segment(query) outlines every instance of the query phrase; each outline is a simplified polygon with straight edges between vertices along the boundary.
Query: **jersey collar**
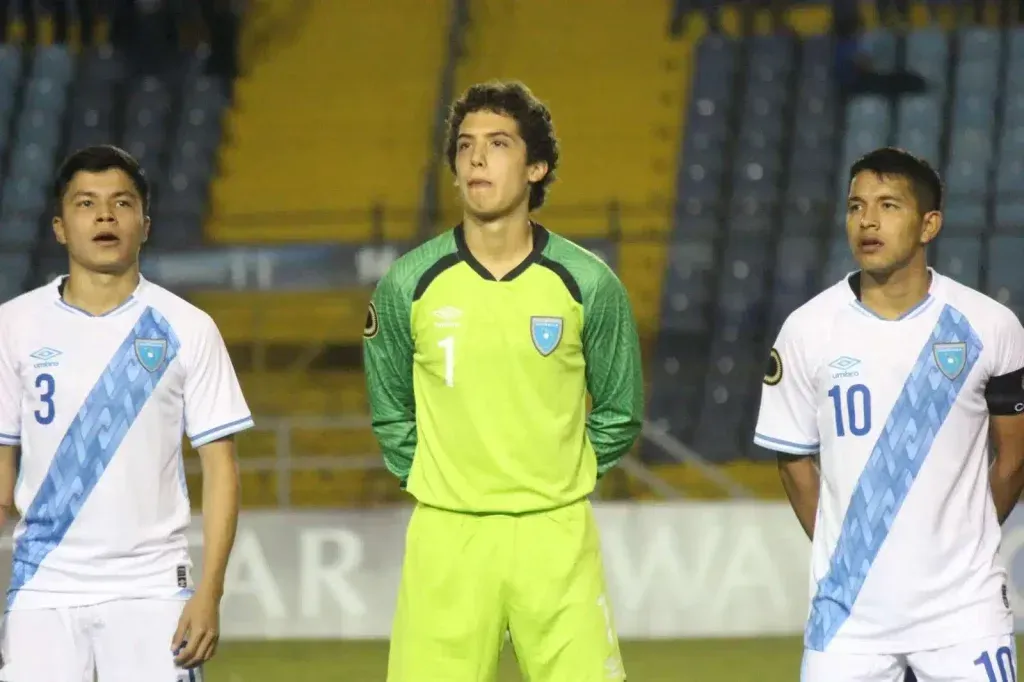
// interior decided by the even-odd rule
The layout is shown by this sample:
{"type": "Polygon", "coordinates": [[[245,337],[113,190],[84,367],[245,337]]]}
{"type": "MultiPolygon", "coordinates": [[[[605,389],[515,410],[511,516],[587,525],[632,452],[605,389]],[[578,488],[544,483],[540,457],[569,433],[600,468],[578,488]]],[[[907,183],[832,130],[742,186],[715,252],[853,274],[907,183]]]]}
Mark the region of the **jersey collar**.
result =
{"type": "Polygon", "coordinates": [[[65,302],[63,298],[63,292],[67,282],[69,275],[62,275],[56,278],[51,284],[50,289],[53,293],[53,300],[57,306],[67,311],[78,315],[90,317],[106,317],[114,315],[133,305],[148,283],[140,273],[138,286],[129,297],[117,307],[100,315],[95,315],[89,312],[65,302]]]}
{"type": "Polygon", "coordinates": [[[943,277],[929,266],[927,269],[931,277],[928,293],[921,301],[898,318],[891,320],[880,316],[862,304],[861,299],[861,271],[856,271],[847,275],[845,279],[851,294],[851,305],[860,312],[872,318],[887,321],[899,321],[913,318],[925,310],[936,297],[941,288],[943,277]]]}
{"type": "Polygon", "coordinates": [[[532,250],[522,262],[499,280],[482,265],[471,253],[466,243],[463,224],[457,225],[454,229],[454,236],[458,257],[472,268],[483,279],[491,281],[509,281],[514,279],[524,272],[534,263],[540,259],[549,241],[549,233],[543,226],[531,220],[533,244],[532,250]]]}

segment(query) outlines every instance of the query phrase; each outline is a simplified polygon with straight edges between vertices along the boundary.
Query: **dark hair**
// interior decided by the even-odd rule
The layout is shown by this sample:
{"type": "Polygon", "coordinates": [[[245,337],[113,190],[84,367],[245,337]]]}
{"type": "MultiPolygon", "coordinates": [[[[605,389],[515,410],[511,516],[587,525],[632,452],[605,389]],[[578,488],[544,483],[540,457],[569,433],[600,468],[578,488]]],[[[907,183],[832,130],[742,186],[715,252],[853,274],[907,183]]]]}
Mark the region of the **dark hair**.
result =
{"type": "Polygon", "coordinates": [[[447,122],[446,154],[450,170],[454,173],[459,130],[466,116],[471,113],[486,111],[508,116],[516,122],[527,149],[527,164],[546,162],[548,170],[544,178],[530,185],[529,210],[541,208],[544,203],[548,187],[554,180],[559,157],[559,150],[550,112],[544,104],[534,96],[525,85],[517,81],[504,82],[494,81],[472,86],[450,106],[447,122]]]}
{"type": "Polygon", "coordinates": [[[113,145],[98,145],[84,148],[74,152],[63,161],[57,173],[53,188],[56,212],[60,213],[62,202],[68,186],[78,172],[97,173],[117,168],[129,176],[142,200],[144,212],[148,212],[150,197],[150,188],[148,180],[138,161],[127,152],[113,145]]]}
{"type": "Polygon", "coordinates": [[[898,176],[909,180],[919,211],[923,214],[928,212],[941,210],[943,202],[943,189],[942,182],[936,170],[926,161],[905,150],[892,147],[885,147],[870,152],[859,159],[851,167],[849,177],[850,183],[861,171],[868,171],[880,176],[898,176]]]}

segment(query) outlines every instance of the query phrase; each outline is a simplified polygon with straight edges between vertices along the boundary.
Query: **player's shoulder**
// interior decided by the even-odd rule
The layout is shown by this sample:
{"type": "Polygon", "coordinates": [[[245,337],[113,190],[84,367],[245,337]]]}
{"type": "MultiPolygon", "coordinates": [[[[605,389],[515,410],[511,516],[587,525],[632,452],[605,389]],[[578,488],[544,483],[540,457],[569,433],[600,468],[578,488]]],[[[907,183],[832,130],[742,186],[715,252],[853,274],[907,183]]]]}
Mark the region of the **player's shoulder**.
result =
{"type": "Polygon", "coordinates": [[[942,277],[940,300],[967,318],[968,322],[979,331],[998,334],[1019,329],[1021,323],[1016,315],[1010,308],[984,293],[937,272],[935,276],[942,277]]]}
{"type": "Polygon", "coordinates": [[[149,307],[170,323],[171,327],[182,332],[203,332],[217,327],[211,316],[200,308],[174,293],[159,285],[147,280],[137,295],[141,302],[149,307]]]}
{"type": "Polygon", "coordinates": [[[547,234],[547,242],[541,254],[547,263],[563,269],[570,275],[584,292],[595,289],[602,284],[617,282],[618,279],[611,267],[598,255],[584,247],[562,236],[542,228],[547,234]]]}
{"type": "Polygon", "coordinates": [[[411,296],[421,278],[434,268],[443,267],[448,260],[454,261],[456,257],[456,244],[453,229],[450,229],[412,249],[398,258],[391,266],[378,285],[378,289],[388,289],[405,295],[411,296]]]}
{"type": "Polygon", "coordinates": [[[833,318],[848,307],[852,291],[848,279],[849,275],[822,291],[790,313],[783,324],[783,331],[800,334],[811,328],[820,330],[827,327],[829,320],[833,318]]]}

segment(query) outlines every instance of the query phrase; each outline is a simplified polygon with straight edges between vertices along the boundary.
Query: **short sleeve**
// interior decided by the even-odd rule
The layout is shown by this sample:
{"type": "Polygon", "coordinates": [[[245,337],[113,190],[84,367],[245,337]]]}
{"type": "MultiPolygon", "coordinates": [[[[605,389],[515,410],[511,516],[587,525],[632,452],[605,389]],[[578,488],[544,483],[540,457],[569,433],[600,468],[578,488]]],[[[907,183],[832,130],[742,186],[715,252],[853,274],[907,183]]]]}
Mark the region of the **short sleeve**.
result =
{"type": "Polygon", "coordinates": [[[1004,309],[998,319],[994,349],[995,353],[990,377],[986,385],[985,395],[990,414],[995,415],[1012,415],[1024,412],[1024,328],[1014,313],[1008,309],[1004,309]]]}
{"type": "Polygon", "coordinates": [[[794,455],[811,455],[818,452],[820,445],[817,423],[817,410],[814,397],[813,370],[804,341],[796,331],[792,316],[783,326],[774,346],[771,350],[764,378],[754,442],[763,448],[794,455]]]}
{"type": "Polygon", "coordinates": [[[254,423],[223,340],[214,322],[207,318],[196,336],[189,358],[184,396],[186,432],[193,447],[197,448],[216,440],[227,437],[252,427],[254,423]]]}
{"type": "Polygon", "coordinates": [[[11,334],[7,326],[4,312],[0,310],[0,446],[11,446],[20,444],[21,422],[21,381],[14,354],[11,350],[10,345],[11,334]]]}

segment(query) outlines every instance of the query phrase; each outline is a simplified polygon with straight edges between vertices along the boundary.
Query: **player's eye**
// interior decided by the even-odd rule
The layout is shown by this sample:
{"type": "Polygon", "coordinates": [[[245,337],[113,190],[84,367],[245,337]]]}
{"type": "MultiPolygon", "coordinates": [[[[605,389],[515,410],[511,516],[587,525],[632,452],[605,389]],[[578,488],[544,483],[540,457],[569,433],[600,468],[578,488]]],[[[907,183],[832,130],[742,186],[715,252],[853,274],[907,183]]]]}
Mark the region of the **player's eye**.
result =
{"type": "Polygon", "coordinates": [[[853,213],[857,211],[861,208],[860,204],[850,204],[847,208],[847,212],[849,213],[853,213]]]}
{"type": "Polygon", "coordinates": [[[508,145],[506,141],[501,139],[497,139],[492,141],[492,145],[499,147],[507,147],[508,145]]]}
{"type": "Polygon", "coordinates": [[[457,145],[457,150],[462,151],[463,151],[469,148],[469,143],[464,141],[463,142],[459,142],[457,145]]]}
{"type": "Polygon", "coordinates": [[[90,200],[80,200],[76,205],[80,207],[88,207],[92,206],[92,201],[90,200]]]}
{"type": "Polygon", "coordinates": [[[118,207],[127,207],[131,208],[132,204],[129,200],[126,200],[122,199],[117,202],[118,207]]]}
{"type": "Polygon", "coordinates": [[[898,208],[898,205],[892,202],[884,202],[883,204],[883,208],[890,210],[898,208]]]}

